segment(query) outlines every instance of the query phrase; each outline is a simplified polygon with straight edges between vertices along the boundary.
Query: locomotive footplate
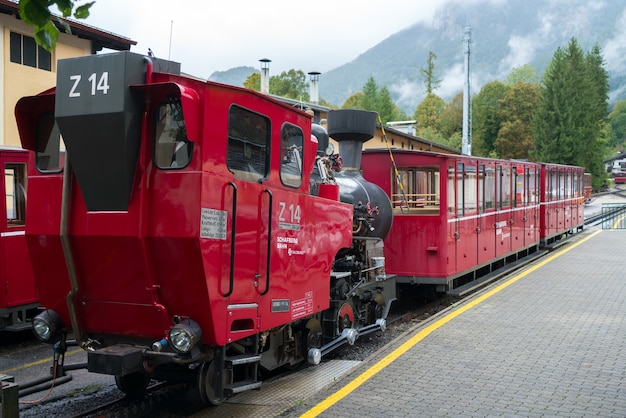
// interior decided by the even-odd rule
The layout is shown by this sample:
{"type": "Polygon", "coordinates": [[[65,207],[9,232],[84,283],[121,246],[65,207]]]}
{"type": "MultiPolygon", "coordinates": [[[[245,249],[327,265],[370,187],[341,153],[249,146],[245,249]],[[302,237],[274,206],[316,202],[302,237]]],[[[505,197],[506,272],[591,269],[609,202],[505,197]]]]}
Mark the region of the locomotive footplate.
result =
{"type": "Polygon", "coordinates": [[[125,376],[142,370],[143,358],[143,349],[138,347],[122,345],[114,345],[94,351],[88,352],[88,371],[91,372],[119,376],[125,376]]]}

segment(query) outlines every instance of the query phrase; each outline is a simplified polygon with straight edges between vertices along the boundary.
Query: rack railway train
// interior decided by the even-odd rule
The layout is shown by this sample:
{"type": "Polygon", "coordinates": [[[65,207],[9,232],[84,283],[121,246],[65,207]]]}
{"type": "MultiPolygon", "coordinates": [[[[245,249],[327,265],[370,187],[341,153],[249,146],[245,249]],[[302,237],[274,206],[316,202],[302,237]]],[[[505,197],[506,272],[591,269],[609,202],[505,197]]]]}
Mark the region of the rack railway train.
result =
{"type": "Polygon", "coordinates": [[[19,100],[15,110],[23,147],[31,151],[27,239],[43,310],[33,321],[33,330],[41,340],[54,343],[63,352],[69,332],[88,353],[88,371],[113,375],[119,388],[128,395],[142,395],[150,379],[188,382],[207,404],[219,404],[234,394],[260,386],[263,372],[304,362],[317,365],[325,354],[368,333],[382,330],[399,282],[434,284],[440,292],[450,290],[472,271],[493,267],[528,253],[540,245],[582,227],[582,168],[394,150],[396,166],[386,150],[362,151],[362,144],[374,135],[377,113],[357,110],[330,111],[327,130],[313,123],[309,114],[258,92],[178,75],[177,65],[126,52],[60,60],[56,88],[19,100]],[[338,143],[340,155],[334,153],[329,136],[338,143]]]}
{"type": "Polygon", "coordinates": [[[0,195],[5,196],[0,202],[0,221],[0,331],[21,331],[30,329],[30,320],[36,313],[39,305],[32,266],[30,262],[25,236],[26,220],[26,200],[28,151],[16,147],[0,146],[0,178],[5,179],[0,185],[0,195]]]}

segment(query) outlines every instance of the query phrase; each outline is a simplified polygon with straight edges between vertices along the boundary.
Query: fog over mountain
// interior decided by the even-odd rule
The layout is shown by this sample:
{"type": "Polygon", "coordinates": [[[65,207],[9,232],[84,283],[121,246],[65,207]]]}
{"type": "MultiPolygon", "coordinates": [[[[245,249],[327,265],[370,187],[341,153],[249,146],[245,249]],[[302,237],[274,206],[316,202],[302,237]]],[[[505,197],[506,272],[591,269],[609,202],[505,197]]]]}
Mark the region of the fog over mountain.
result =
{"type": "MultiPolygon", "coordinates": [[[[595,44],[600,45],[610,79],[610,101],[626,99],[626,2],[610,0],[485,0],[478,5],[457,0],[451,0],[438,10],[430,24],[418,23],[400,31],[364,52],[352,61],[321,75],[319,89],[321,98],[339,107],[351,95],[361,90],[369,77],[373,77],[379,87],[387,86],[396,104],[411,115],[425,95],[424,79],[419,69],[425,68],[430,50],[438,56],[435,65],[436,77],[442,81],[435,93],[447,101],[463,90],[464,74],[464,28],[471,27],[471,93],[476,94],[484,84],[494,80],[504,80],[513,68],[528,64],[538,69],[540,77],[552,58],[557,47],[565,48],[571,38],[575,38],[585,53],[595,44]]],[[[240,76],[259,69],[241,68],[213,74],[210,79],[231,84],[242,85],[246,76],[240,76]],[[238,72],[237,80],[228,74],[238,72]]],[[[393,13],[389,13],[384,19],[393,19],[393,13]]],[[[319,55],[323,60],[323,50],[319,55]]]]}

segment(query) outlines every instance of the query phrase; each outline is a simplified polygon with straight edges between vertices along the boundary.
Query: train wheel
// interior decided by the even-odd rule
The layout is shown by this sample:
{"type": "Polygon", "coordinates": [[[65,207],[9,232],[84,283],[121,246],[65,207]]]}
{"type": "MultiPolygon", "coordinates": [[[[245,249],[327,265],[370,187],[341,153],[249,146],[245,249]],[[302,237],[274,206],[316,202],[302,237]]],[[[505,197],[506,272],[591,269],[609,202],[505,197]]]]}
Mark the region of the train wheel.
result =
{"type": "Polygon", "coordinates": [[[336,330],[338,336],[342,333],[344,329],[352,328],[354,321],[354,313],[351,305],[345,302],[338,311],[336,323],[337,327],[336,330]]]}
{"type": "Polygon", "coordinates": [[[139,398],[144,396],[147,387],[150,381],[150,377],[142,373],[137,372],[128,375],[120,376],[115,376],[115,381],[118,388],[130,398],[139,398]]]}
{"type": "MultiPolygon", "coordinates": [[[[210,361],[202,364],[198,373],[197,387],[202,401],[206,404],[211,404],[217,406],[223,403],[225,399],[219,396],[215,393],[214,382],[214,361],[210,361]]],[[[227,375],[229,378],[229,371],[225,370],[223,378],[223,384],[226,384],[230,380],[227,380],[227,375]]]]}

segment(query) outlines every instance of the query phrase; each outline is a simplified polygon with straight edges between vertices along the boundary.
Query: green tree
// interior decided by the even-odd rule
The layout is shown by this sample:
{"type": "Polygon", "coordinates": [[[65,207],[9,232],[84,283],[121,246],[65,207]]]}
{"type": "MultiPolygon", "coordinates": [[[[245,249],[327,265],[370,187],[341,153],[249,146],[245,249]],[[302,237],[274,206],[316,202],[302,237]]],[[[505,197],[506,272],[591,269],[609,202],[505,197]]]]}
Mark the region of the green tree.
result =
{"type": "Polygon", "coordinates": [[[459,134],[462,138],[463,110],[463,93],[459,92],[449,103],[447,103],[440,117],[439,130],[444,138],[450,138],[457,134],[459,134]]]}
{"type": "Polygon", "coordinates": [[[363,96],[361,102],[362,110],[367,110],[376,111],[378,103],[378,87],[373,77],[370,76],[363,87],[363,96]]]}
{"type": "Polygon", "coordinates": [[[65,33],[71,33],[70,26],[64,21],[53,15],[49,8],[56,5],[63,18],[73,17],[76,19],[84,19],[88,17],[90,8],[96,1],[92,1],[78,6],[75,1],[67,0],[19,0],[19,10],[20,18],[27,24],[34,26],[34,37],[37,43],[48,51],[52,51],[55,47],[59,35],[59,31],[53,20],[64,29],[65,33]]]}
{"type": "Polygon", "coordinates": [[[608,146],[612,149],[622,151],[626,142],[626,100],[619,100],[614,103],[612,111],[608,114],[608,146]]]}
{"type": "Polygon", "coordinates": [[[393,120],[406,119],[406,114],[399,109],[395,104],[386,85],[379,89],[373,77],[370,77],[363,87],[363,91],[355,93],[347,99],[342,106],[342,108],[349,108],[375,111],[380,115],[383,124],[393,120]]]}
{"type": "Polygon", "coordinates": [[[506,91],[504,98],[500,100],[498,105],[497,116],[501,123],[494,145],[495,150],[499,156],[503,158],[522,159],[529,159],[529,153],[534,147],[534,138],[532,128],[532,119],[536,110],[541,92],[539,85],[534,83],[518,82],[506,91]]]}
{"type": "Polygon", "coordinates": [[[280,75],[270,77],[270,94],[278,95],[279,96],[304,101],[309,101],[309,95],[308,88],[309,86],[306,80],[306,75],[303,71],[291,69],[287,72],[283,71],[280,75]]]}
{"type": "Polygon", "coordinates": [[[252,73],[252,74],[247,77],[243,84],[243,87],[253,90],[258,91],[260,91],[261,87],[261,77],[259,73],[255,72],[252,73]]]}
{"type": "Polygon", "coordinates": [[[542,91],[534,125],[535,147],[534,158],[542,161],[583,166],[594,175],[594,187],[599,186],[605,175],[602,164],[605,155],[607,99],[608,93],[608,79],[600,49],[596,46],[585,56],[576,39],[572,37],[566,49],[558,47],[542,79],[542,91]]]}
{"type": "Polygon", "coordinates": [[[418,136],[422,136],[421,132],[427,129],[438,131],[441,120],[441,115],[445,108],[446,104],[443,99],[433,93],[426,95],[423,101],[418,104],[414,114],[414,118],[417,122],[417,128],[418,136]]]}
{"type": "MultiPolygon", "coordinates": [[[[291,69],[289,71],[283,72],[279,75],[270,77],[269,84],[269,93],[275,95],[287,98],[304,101],[309,101],[308,83],[306,81],[306,76],[303,71],[291,69]]],[[[259,73],[255,72],[245,79],[243,86],[253,90],[260,91],[261,85],[261,77],[259,73]]]]}
{"type": "Polygon", "coordinates": [[[499,81],[494,81],[484,85],[476,96],[472,99],[472,152],[474,155],[485,156],[495,155],[495,142],[502,122],[498,114],[498,102],[503,99],[510,87],[499,81]]]}
{"type": "Polygon", "coordinates": [[[344,102],[341,107],[343,109],[363,109],[362,104],[363,96],[364,96],[363,92],[360,91],[353,94],[347,98],[344,102]]]}
{"type": "Polygon", "coordinates": [[[513,68],[507,77],[506,82],[507,85],[514,85],[520,82],[539,84],[539,77],[537,69],[533,67],[528,64],[523,64],[525,65],[513,68]]]}
{"type": "Polygon", "coordinates": [[[435,71],[435,64],[437,56],[434,52],[430,51],[427,60],[427,64],[426,68],[419,69],[421,73],[424,77],[424,82],[426,86],[426,91],[427,95],[430,94],[440,86],[441,80],[436,78],[435,71]]]}

